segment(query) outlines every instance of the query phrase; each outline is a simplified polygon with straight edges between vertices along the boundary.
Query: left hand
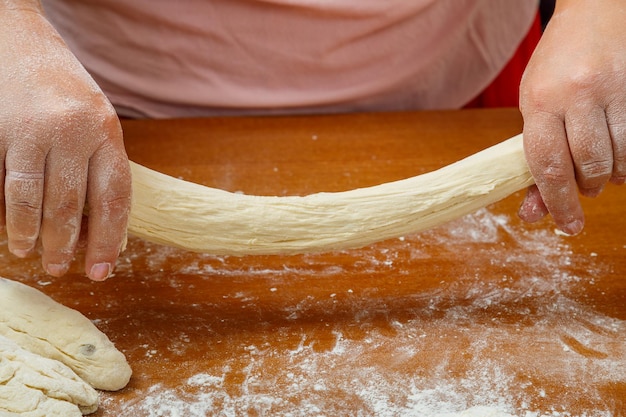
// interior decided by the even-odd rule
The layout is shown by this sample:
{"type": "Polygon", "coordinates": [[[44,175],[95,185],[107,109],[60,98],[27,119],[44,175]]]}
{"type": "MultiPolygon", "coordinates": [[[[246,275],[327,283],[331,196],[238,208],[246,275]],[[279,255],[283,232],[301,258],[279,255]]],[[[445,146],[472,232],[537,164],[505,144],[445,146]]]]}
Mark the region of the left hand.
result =
{"type": "Polygon", "coordinates": [[[578,234],[584,226],[584,216],[578,193],[590,197],[597,196],[608,181],[622,185],[626,180],[626,24],[626,4],[619,0],[600,0],[592,2],[580,0],[558,0],[554,14],[524,74],[520,88],[520,107],[524,120],[524,143],[527,161],[537,186],[530,187],[519,213],[523,220],[533,222],[550,213],[559,229],[569,234],[578,234]]]}

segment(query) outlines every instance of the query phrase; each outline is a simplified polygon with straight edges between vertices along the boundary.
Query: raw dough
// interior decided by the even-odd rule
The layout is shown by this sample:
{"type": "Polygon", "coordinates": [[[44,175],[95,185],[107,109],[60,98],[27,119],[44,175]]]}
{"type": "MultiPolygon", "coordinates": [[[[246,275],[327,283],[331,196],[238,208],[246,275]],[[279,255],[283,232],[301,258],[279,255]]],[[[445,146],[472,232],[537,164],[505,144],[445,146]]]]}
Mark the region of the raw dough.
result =
{"type": "Polygon", "coordinates": [[[95,412],[98,407],[98,394],[93,388],[78,377],[70,368],[58,361],[39,356],[21,348],[14,342],[0,335],[0,417],[16,416],[25,417],[72,417],[95,412]]]}
{"type": "Polygon", "coordinates": [[[122,353],[118,351],[106,335],[97,329],[90,320],[77,311],[61,305],[41,292],[18,282],[0,277],[0,334],[14,341],[23,348],[44,357],[59,361],[66,365],[94,388],[105,390],[119,390],[128,383],[131,375],[131,369],[122,353]]]}
{"type": "Polygon", "coordinates": [[[525,160],[521,134],[499,144],[439,170],[405,180],[345,192],[312,194],[307,196],[271,197],[235,194],[176,179],[133,163],[133,201],[129,225],[130,233],[148,240],[196,251],[227,255],[268,254],[290,254],[362,247],[377,241],[400,236],[433,227],[476,210],[501,199],[533,183],[525,160]]]}

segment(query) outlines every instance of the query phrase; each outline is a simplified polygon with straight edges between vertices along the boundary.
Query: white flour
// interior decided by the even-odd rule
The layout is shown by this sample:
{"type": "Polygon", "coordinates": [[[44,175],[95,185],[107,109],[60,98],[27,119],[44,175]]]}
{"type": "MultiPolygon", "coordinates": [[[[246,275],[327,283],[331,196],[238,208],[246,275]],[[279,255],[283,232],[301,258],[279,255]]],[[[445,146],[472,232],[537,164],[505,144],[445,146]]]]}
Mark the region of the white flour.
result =
{"type": "MultiPolygon", "coordinates": [[[[333,255],[254,259],[194,255],[191,262],[180,261],[181,251],[133,240],[118,268],[119,278],[144,281],[145,293],[118,293],[105,300],[94,294],[94,305],[113,311],[142,299],[145,311],[131,311],[127,317],[103,317],[98,323],[106,333],[109,320],[126,320],[129,334],[117,335],[140,361],[133,364],[139,388],[133,388],[130,396],[103,393],[99,417],[254,416],[291,417],[351,416],[364,417],[613,417],[625,404],[617,397],[626,390],[626,322],[603,311],[601,291],[596,305],[581,288],[591,288],[611,271],[598,254],[574,253],[566,238],[551,230],[528,227],[507,216],[484,210],[437,229],[360,250],[341,252],[342,262],[333,262],[333,255]],[[193,286],[223,291],[210,300],[200,299],[188,306],[177,301],[176,293],[193,291],[193,286]],[[444,260],[465,259],[465,264],[446,265],[439,282],[424,281],[413,275],[424,264],[431,275],[444,260]],[[168,387],[162,378],[142,372],[144,363],[165,373],[176,373],[184,383],[168,387]],[[207,360],[204,365],[184,361],[192,349],[210,357],[219,350],[219,360],[207,360]],[[151,300],[150,285],[166,286],[173,294],[167,299],[151,300]],[[146,323],[175,320],[182,325],[171,330],[144,327],[146,323]],[[247,321],[222,314],[238,307],[247,312],[247,321]],[[397,283],[397,293],[376,287],[380,280],[397,283]],[[163,361],[164,340],[168,356],[178,357],[174,365],[163,361]],[[188,278],[172,278],[169,271],[174,268],[188,278]],[[369,281],[355,285],[352,276],[369,281]],[[302,289],[300,294],[291,287],[297,281],[302,289]],[[267,300],[260,300],[259,291],[267,291],[267,300]],[[132,271],[150,270],[145,277],[132,271]],[[554,380],[563,388],[555,391],[554,380]]],[[[30,271],[21,260],[18,267],[25,280],[49,288],[60,284],[38,276],[39,264],[34,259],[30,271]]]]}
{"type": "MultiPolygon", "coordinates": [[[[575,292],[581,279],[593,283],[605,268],[595,254],[574,255],[565,238],[550,230],[524,228],[507,217],[484,210],[439,229],[363,250],[342,253],[354,257],[354,268],[397,277],[400,286],[411,281],[410,273],[394,263],[401,252],[417,262],[438,262],[433,246],[452,253],[475,252],[466,265],[458,265],[458,276],[443,277],[439,286],[418,291],[411,298],[361,297],[350,289],[330,288],[327,299],[310,295],[283,302],[278,313],[286,325],[275,334],[265,336],[237,334],[230,339],[219,336],[213,346],[230,352],[230,359],[199,370],[190,363],[184,385],[168,387],[158,381],[122,407],[125,416],[173,417],[218,416],[258,416],[297,417],[328,416],[511,417],[611,417],[616,406],[608,392],[611,386],[626,384],[626,347],[623,342],[626,324],[580,302],[583,296],[575,292]],[[307,320],[309,311],[329,309],[329,321],[319,324],[320,335],[332,335],[332,345],[299,331],[298,320],[307,320]],[[542,382],[555,380],[568,390],[552,393],[542,382]],[[498,276],[483,276],[485,259],[491,259],[490,268],[502,271],[498,276]],[[295,340],[290,350],[272,342],[277,338],[295,340]],[[373,323],[384,316],[386,327],[373,323]]],[[[315,276],[339,277],[346,271],[331,263],[324,264],[320,257],[312,255],[299,258],[297,263],[260,268],[226,258],[199,256],[197,262],[184,266],[185,272],[203,280],[249,277],[260,280],[277,297],[290,282],[301,278],[315,282],[315,276]]],[[[136,243],[131,252],[150,250],[150,268],[162,269],[164,259],[176,258],[176,250],[136,243]]],[[[222,297],[262,316],[255,296],[241,291],[222,297]]],[[[185,334],[171,335],[170,350],[182,356],[192,343],[185,334]]],[[[159,361],[159,354],[145,344],[146,360],[159,361]]],[[[106,396],[102,408],[120,399],[106,396]]],[[[120,268],[132,270],[132,258],[120,268]]],[[[174,292],[180,284],[171,282],[174,292]]]]}

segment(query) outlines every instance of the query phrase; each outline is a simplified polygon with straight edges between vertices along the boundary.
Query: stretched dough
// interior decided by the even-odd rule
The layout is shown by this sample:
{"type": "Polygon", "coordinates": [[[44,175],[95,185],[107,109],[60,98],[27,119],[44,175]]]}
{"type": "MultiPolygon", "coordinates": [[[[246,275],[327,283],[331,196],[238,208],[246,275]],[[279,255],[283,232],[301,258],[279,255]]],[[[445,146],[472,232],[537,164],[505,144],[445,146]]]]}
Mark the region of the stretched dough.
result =
{"type": "Polygon", "coordinates": [[[533,183],[524,156],[521,134],[497,145],[436,171],[404,180],[343,192],[281,197],[241,195],[176,179],[131,162],[133,177],[133,200],[128,232],[150,241],[197,251],[225,255],[270,254],[292,254],[362,247],[375,242],[427,229],[464,215],[497,201],[533,183]]]}
{"type": "Polygon", "coordinates": [[[82,380],[68,367],[60,362],[37,355],[21,348],[14,342],[0,335],[0,416],[5,417],[13,416],[28,417],[72,417],[95,412],[98,407],[98,394],[92,387],[82,380]]]}
{"type": "Polygon", "coordinates": [[[61,305],[40,291],[18,282],[0,277],[0,334],[14,341],[23,348],[41,356],[59,361],[66,365],[94,388],[114,391],[122,388],[130,381],[131,369],[122,353],[118,351],[106,335],[96,328],[91,321],[77,311],[61,305]]]}

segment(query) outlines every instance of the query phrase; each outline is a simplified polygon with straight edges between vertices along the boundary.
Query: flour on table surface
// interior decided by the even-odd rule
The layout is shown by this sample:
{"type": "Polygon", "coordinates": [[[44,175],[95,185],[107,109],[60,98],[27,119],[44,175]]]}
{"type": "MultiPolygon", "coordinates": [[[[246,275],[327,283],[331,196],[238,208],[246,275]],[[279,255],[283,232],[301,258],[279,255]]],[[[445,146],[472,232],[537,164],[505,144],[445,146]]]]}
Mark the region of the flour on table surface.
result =
{"type": "MultiPolygon", "coordinates": [[[[217,340],[213,346],[231,352],[229,360],[208,368],[196,369],[191,363],[183,385],[173,388],[156,381],[135,400],[121,406],[129,415],[156,416],[235,416],[246,415],[291,417],[348,415],[386,417],[397,416],[441,417],[498,416],[534,417],[613,416],[614,405],[607,393],[614,384],[626,384],[625,322],[608,316],[581,302],[575,290],[582,280],[592,283],[605,269],[596,256],[576,257],[565,238],[547,229],[528,229],[511,221],[510,217],[483,210],[443,227],[362,250],[343,252],[342,256],[354,257],[354,269],[397,276],[399,286],[410,282],[412,276],[397,260],[401,252],[417,262],[439,262],[431,248],[442,247],[450,253],[476,252],[475,260],[458,266],[458,276],[443,277],[440,285],[408,296],[361,297],[349,288],[330,288],[326,297],[305,295],[276,307],[286,326],[274,334],[262,336],[253,333],[221,336],[217,326],[207,326],[207,332],[217,340]],[[305,320],[316,310],[329,310],[326,322],[318,324],[320,337],[298,331],[298,320],[305,320]],[[542,384],[547,378],[569,388],[565,394],[552,392],[542,384]],[[486,259],[490,259],[490,268],[501,271],[501,275],[485,277],[480,271],[486,259]],[[277,338],[295,340],[291,349],[284,349],[272,342],[277,338]],[[386,326],[375,324],[384,316],[386,326]],[[225,381],[239,380],[235,387],[225,381]]],[[[182,265],[184,272],[203,280],[258,279],[276,296],[287,293],[290,281],[338,278],[350,271],[316,255],[301,256],[296,263],[257,266],[223,257],[202,255],[191,264],[182,265]]],[[[224,302],[236,303],[262,317],[265,313],[256,294],[237,291],[223,295],[224,302]]],[[[161,268],[160,262],[175,257],[177,250],[148,245],[142,248],[150,251],[151,268],[161,268]]],[[[184,333],[171,336],[170,352],[183,356],[192,343],[184,333]]],[[[182,291],[178,282],[168,282],[174,291],[182,291]]],[[[123,268],[133,268],[131,259],[123,268]]],[[[168,281],[166,270],[161,279],[168,281]]]]}
{"type": "Polygon", "coordinates": [[[118,275],[145,281],[144,286],[167,286],[172,297],[147,302],[149,291],[93,301],[113,310],[136,301],[153,307],[148,311],[131,311],[127,317],[129,357],[142,359],[134,365],[141,380],[142,361],[180,375],[181,384],[169,386],[156,376],[144,376],[132,398],[103,393],[101,406],[102,416],[194,417],[199,416],[248,416],[307,417],[351,415],[362,417],[512,417],[609,417],[623,406],[615,393],[626,386],[625,320],[613,317],[589,300],[581,288],[592,286],[611,270],[598,255],[575,253],[564,236],[557,235],[553,229],[529,228],[508,216],[485,209],[436,229],[359,250],[337,253],[343,262],[333,262],[333,255],[254,259],[199,255],[177,261],[183,252],[133,239],[117,270],[118,275]],[[416,265],[425,264],[434,271],[439,263],[459,258],[465,262],[446,266],[449,273],[423,284],[415,275],[416,265]],[[207,287],[217,295],[184,306],[177,302],[177,294],[207,287]],[[219,350],[221,359],[200,365],[184,361],[191,350],[210,356],[219,350]],[[247,322],[225,315],[224,303],[247,312],[247,322]],[[175,331],[145,325],[171,319],[177,323],[175,331]],[[397,283],[398,293],[376,287],[379,279],[397,283]],[[290,286],[295,282],[306,283],[311,291],[298,293],[290,286]],[[181,360],[170,366],[161,359],[166,353],[181,360]],[[356,284],[348,279],[355,273],[369,282],[356,284]],[[300,323],[314,321],[313,330],[303,331],[300,323]],[[172,268],[186,277],[172,277],[172,268]],[[144,270],[152,271],[145,279],[140,276],[144,270]],[[123,410],[123,414],[106,412],[110,409],[123,410]],[[555,391],[555,381],[565,389],[555,391]],[[253,283],[258,291],[248,291],[253,283]]]}

